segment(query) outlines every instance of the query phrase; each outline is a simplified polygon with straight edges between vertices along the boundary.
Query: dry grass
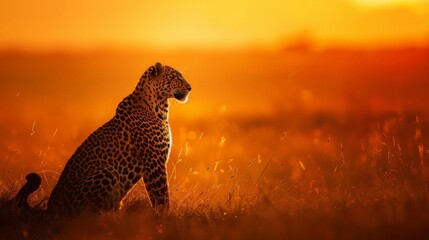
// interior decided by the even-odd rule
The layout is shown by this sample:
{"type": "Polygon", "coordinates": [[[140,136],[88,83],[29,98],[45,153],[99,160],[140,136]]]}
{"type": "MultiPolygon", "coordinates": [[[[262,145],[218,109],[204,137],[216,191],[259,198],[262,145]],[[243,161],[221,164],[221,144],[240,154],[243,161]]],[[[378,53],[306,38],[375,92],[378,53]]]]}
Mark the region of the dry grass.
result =
{"type": "MultiPolygon", "coordinates": [[[[306,139],[314,142],[305,157],[293,156],[285,150],[294,147],[292,143],[304,136],[297,132],[276,132],[275,127],[248,125],[244,120],[236,131],[241,133],[239,144],[254,146],[251,129],[259,134],[260,138],[278,138],[270,146],[266,155],[258,155],[246,162],[233,159],[236,147],[228,148],[229,141],[235,141],[233,136],[217,143],[215,147],[205,143],[215,141],[207,136],[194,143],[184,142],[188,147],[188,158],[172,157],[170,165],[170,182],[172,201],[170,212],[160,216],[150,209],[142,183],[138,183],[124,201],[124,208],[118,212],[103,213],[99,216],[83,216],[60,227],[49,223],[41,223],[37,217],[20,216],[13,206],[13,198],[16,193],[16,187],[4,187],[0,207],[2,221],[0,231],[7,236],[51,237],[62,239],[84,238],[89,239],[235,239],[307,239],[311,238],[324,239],[420,239],[429,236],[428,167],[423,159],[427,154],[418,147],[429,140],[427,136],[418,134],[419,129],[427,129],[428,123],[420,118],[418,124],[413,118],[389,117],[385,120],[373,124],[365,138],[360,138],[348,149],[345,139],[336,138],[332,131],[318,133],[319,138],[306,139]],[[202,162],[210,165],[200,169],[192,159],[198,157],[198,151],[206,154],[209,147],[217,148],[215,161],[202,162]],[[353,151],[357,144],[359,150],[353,151]]],[[[40,208],[44,208],[46,196],[39,193],[33,201],[40,208]]],[[[299,152],[296,148],[293,155],[299,152]]]]}

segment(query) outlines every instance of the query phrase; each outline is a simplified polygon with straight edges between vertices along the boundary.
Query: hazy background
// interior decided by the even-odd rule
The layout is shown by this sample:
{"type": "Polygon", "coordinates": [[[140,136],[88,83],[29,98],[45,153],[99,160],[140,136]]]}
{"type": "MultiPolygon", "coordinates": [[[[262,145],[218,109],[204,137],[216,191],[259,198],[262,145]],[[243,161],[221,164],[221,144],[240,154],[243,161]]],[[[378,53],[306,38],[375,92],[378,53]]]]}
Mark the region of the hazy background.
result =
{"type": "Polygon", "coordinates": [[[28,49],[48,50],[106,48],[115,47],[129,49],[140,48],[169,50],[178,48],[205,49],[225,49],[233,50],[254,47],[265,49],[278,49],[290,35],[304,35],[314,38],[318,47],[335,46],[351,46],[382,47],[388,45],[398,46],[406,44],[422,46],[428,44],[429,33],[429,2],[425,0],[326,0],[315,3],[311,0],[293,1],[247,1],[243,0],[233,1],[221,0],[213,2],[205,2],[189,0],[177,1],[147,1],[127,0],[120,3],[112,0],[100,2],[94,1],[90,2],[81,0],[60,2],[52,0],[39,1],[31,0],[23,2],[6,0],[0,2],[0,45],[3,49],[12,47],[28,49]]]}

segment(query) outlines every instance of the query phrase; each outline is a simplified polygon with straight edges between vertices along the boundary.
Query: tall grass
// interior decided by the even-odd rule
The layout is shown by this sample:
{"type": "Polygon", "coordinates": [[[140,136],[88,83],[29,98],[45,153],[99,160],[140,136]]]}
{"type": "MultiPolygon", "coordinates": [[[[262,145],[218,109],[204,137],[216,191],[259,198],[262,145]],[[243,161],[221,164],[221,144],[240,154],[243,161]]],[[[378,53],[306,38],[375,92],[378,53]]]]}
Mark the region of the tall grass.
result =
{"type": "MultiPolygon", "coordinates": [[[[103,213],[99,215],[86,215],[60,225],[44,221],[37,211],[30,214],[20,214],[14,205],[14,197],[21,182],[2,186],[0,211],[1,217],[0,232],[3,238],[46,238],[73,239],[77,237],[85,239],[231,239],[235,238],[248,239],[258,238],[279,239],[396,239],[400,238],[419,239],[429,236],[428,180],[427,151],[425,147],[429,140],[426,130],[429,124],[424,118],[408,116],[387,116],[373,122],[367,121],[367,127],[354,130],[340,137],[342,125],[309,129],[305,128],[286,130],[270,125],[256,125],[250,120],[229,120],[230,124],[223,129],[207,131],[202,137],[196,137],[188,130],[177,133],[175,148],[169,163],[171,210],[162,216],[151,210],[142,182],[138,183],[127,196],[120,211],[103,213]],[[257,154],[253,155],[251,148],[255,148],[257,154]]],[[[30,200],[37,210],[45,208],[49,190],[43,194],[39,193],[30,200]]]]}

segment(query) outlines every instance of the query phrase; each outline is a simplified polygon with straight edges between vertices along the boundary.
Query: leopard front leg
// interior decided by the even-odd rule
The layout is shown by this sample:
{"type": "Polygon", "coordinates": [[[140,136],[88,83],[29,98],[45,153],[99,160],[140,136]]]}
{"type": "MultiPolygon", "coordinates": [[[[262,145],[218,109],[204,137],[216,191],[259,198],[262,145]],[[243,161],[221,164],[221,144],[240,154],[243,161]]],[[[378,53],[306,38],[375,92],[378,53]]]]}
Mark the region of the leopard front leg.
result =
{"type": "Polygon", "coordinates": [[[163,161],[145,161],[143,169],[143,178],[146,188],[148,194],[152,205],[155,209],[160,210],[165,210],[169,208],[169,198],[167,178],[166,165],[163,161]]]}

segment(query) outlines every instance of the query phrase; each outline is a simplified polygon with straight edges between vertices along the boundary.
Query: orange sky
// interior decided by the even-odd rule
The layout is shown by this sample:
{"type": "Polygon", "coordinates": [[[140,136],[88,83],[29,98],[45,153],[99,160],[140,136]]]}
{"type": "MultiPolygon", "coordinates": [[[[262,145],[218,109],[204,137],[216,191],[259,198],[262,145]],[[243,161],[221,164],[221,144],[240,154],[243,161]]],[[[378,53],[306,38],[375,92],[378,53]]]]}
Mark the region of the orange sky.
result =
{"type": "Polygon", "coordinates": [[[308,0],[294,1],[290,0],[238,1],[225,0],[207,1],[190,0],[172,1],[161,0],[153,1],[131,0],[120,1],[108,0],[103,1],[71,0],[62,1],[50,0],[39,1],[33,0],[20,1],[2,0],[0,4],[0,49],[8,46],[40,49],[51,48],[134,47],[164,48],[191,47],[243,48],[255,46],[271,48],[277,46],[289,36],[304,33],[310,35],[323,45],[328,45],[336,43],[374,45],[381,43],[395,44],[400,43],[429,44],[429,0],[324,0],[320,1],[308,0]]]}

